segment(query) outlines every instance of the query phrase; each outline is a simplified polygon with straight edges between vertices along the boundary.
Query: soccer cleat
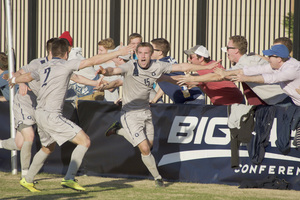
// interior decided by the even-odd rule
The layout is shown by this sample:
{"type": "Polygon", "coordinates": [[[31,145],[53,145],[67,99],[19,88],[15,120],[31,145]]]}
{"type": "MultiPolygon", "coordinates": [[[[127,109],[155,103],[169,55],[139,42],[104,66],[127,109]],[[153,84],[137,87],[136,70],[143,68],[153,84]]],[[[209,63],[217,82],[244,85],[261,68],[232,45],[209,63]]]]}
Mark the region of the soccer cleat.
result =
{"type": "Polygon", "coordinates": [[[65,187],[73,189],[79,191],[85,191],[86,189],[81,186],[77,183],[77,180],[67,180],[63,179],[61,183],[62,186],[65,187]]]}
{"type": "Polygon", "coordinates": [[[165,187],[164,183],[162,179],[156,179],[155,182],[155,186],[158,187],[165,187]]]}
{"type": "Polygon", "coordinates": [[[117,134],[117,130],[121,129],[122,127],[121,123],[117,121],[115,122],[109,127],[105,133],[105,134],[107,137],[114,134],[117,134]]]}
{"type": "Polygon", "coordinates": [[[36,189],[34,185],[34,183],[29,183],[24,179],[26,178],[22,178],[20,181],[21,186],[22,186],[27,189],[31,192],[41,192],[41,191],[36,189]]]}

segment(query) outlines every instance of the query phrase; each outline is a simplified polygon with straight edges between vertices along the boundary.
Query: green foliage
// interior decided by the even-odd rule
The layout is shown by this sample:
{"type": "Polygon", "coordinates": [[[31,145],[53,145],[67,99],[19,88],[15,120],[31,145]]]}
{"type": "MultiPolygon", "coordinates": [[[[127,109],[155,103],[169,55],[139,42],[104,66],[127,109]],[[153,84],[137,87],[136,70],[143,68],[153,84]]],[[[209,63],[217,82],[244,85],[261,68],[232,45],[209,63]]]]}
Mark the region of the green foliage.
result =
{"type": "Polygon", "coordinates": [[[291,38],[293,38],[294,28],[294,13],[290,13],[290,12],[284,17],[284,21],[283,24],[285,28],[286,33],[290,35],[288,36],[291,38]]]}

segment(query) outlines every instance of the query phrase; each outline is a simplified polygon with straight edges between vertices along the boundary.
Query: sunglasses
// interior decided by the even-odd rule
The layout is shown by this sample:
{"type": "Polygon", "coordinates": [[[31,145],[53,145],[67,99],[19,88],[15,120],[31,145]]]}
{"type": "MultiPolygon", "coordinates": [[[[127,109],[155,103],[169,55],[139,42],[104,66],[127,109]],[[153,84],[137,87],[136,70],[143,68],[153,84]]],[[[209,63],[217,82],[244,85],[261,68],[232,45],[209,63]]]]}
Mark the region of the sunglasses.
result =
{"type": "Polygon", "coordinates": [[[155,51],[160,51],[162,50],[156,49],[152,49],[155,51]]]}
{"type": "Polygon", "coordinates": [[[227,47],[229,46],[225,47],[228,49],[226,50],[231,49],[238,49],[234,47],[227,47]]]}
{"type": "Polygon", "coordinates": [[[275,57],[273,58],[278,58],[279,56],[274,55],[271,55],[267,57],[270,57],[268,58],[275,57]]]}
{"type": "Polygon", "coordinates": [[[190,61],[191,60],[195,57],[191,55],[189,57],[190,61]]]}

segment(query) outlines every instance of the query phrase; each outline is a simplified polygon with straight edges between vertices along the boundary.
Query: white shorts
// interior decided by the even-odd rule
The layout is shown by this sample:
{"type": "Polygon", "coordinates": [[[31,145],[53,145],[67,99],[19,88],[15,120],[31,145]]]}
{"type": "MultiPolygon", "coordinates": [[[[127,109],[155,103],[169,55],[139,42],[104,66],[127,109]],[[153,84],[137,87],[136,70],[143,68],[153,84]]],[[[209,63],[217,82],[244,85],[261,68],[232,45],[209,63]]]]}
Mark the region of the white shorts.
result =
{"type": "Polygon", "coordinates": [[[134,146],[136,146],[146,139],[150,140],[148,141],[153,141],[154,137],[154,128],[152,120],[152,116],[151,112],[148,108],[147,110],[127,111],[122,111],[121,114],[121,122],[123,127],[126,131],[126,133],[130,135],[132,137],[133,145],[134,146]]]}
{"type": "Polygon", "coordinates": [[[36,97],[32,97],[28,95],[23,96],[17,93],[15,96],[14,100],[14,104],[13,108],[15,123],[15,128],[18,128],[20,124],[25,124],[23,125],[31,126],[35,124],[36,122],[35,117],[36,97]]]}
{"type": "Polygon", "coordinates": [[[64,117],[63,117],[61,113],[50,113],[46,111],[40,110],[36,110],[35,114],[36,116],[38,128],[38,132],[40,137],[40,140],[43,146],[47,146],[55,142],[60,146],[67,141],[71,140],[75,137],[78,132],[82,130],[80,127],[73,122],[64,117]]]}

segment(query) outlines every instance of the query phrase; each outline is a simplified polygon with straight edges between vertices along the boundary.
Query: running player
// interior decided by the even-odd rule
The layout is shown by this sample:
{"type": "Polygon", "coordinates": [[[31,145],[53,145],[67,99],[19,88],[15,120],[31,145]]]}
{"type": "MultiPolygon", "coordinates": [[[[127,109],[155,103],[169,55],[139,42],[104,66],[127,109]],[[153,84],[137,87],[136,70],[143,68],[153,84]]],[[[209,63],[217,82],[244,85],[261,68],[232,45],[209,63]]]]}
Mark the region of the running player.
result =
{"type": "MultiPolygon", "coordinates": [[[[151,149],[153,145],[154,133],[154,129],[152,121],[152,117],[149,104],[149,99],[150,91],[154,83],[162,74],[171,72],[172,71],[185,71],[190,70],[193,65],[191,64],[172,64],[165,62],[150,60],[154,50],[152,44],[145,42],[138,44],[136,51],[138,60],[132,60],[120,66],[113,68],[110,67],[105,69],[100,67],[98,73],[107,76],[116,75],[120,74],[124,76],[123,85],[123,93],[121,117],[121,122],[124,129],[120,129],[121,127],[119,123],[115,123],[111,128],[116,132],[119,128],[122,134],[118,133],[117,134],[124,136],[134,147],[138,147],[141,153],[141,157],[143,162],[154,178],[156,187],[165,187],[161,176],[158,171],[154,157],[151,153],[151,149]]],[[[210,66],[211,68],[219,63],[217,62],[210,66]]],[[[204,66],[198,65],[198,68],[204,66]]]]}
{"type": "Polygon", "coordinates": [[[41,69],[15,77],[10,80],[11,84],[23,82],[29,82],[33,80],[40,81],[39,87],[39,91],[37,99],[38,103],[35,114],[39,130],[40,139],[43,147],[38,151],[34,157],[27,174],[20,182],[21,185],[32,192],[40,192],[35,187],[33,181],[35,176],[39,171],[43,165],[47,157],[54,151],[55,143],[56,141],[60,146],[67,141],[70,141],[77,145],[72,154],[71,159],[67,173],[61,183],[62,186],[71,188],[75,190],[83,191],[86,190],[75,181],[75,175],[81,163],[84,156],[90,145],[90,139],[82,129],[74,123],[62,116],[62,110],[65,96],[69,81],[73,71],[104,62],[120,55],[125,55],[132,50],[131,46],[121,48],[118,51],[102,55],[97,55],[91,58],[83,60],[74,60],[66,61],[68,57],[68,43],[63,39],[59,39],[52,44],[52,51],[53,59],[47,63],[44,64],[41,69]]]}

